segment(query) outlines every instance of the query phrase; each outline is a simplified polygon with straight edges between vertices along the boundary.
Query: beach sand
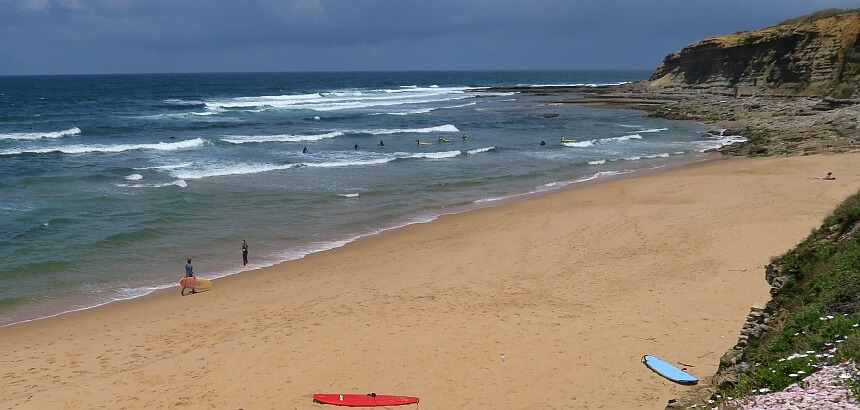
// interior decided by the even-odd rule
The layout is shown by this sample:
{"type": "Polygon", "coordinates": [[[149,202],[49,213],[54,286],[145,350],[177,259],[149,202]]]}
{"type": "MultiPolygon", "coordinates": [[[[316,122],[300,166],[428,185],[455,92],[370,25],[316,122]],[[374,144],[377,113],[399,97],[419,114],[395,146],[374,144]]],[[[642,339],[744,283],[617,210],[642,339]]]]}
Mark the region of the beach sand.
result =
{"type": "MultiPolygon", "coordinates": [[[[658,408],[693,388],[674,384],[649,371],[639,360],[648,353],[673,363],[682,362],[706,384],[716,370],[720,356],[735,343],[750,305],[769,300],[763,266],[807,236],[836,205],[860,188],[860,153],[825,156],[720,159],[696,165],[579,186],[517,202],[444,217],[429,223],[409,226],[273,267],[216,280],[212,291],[181,297],[178,288],[139,299],[0,329],[0,408],[136,408],[302,409],[327,408],[311,401],[313,392],[418,395],[422,409],[603,409],[658,408]],[[815,180],[832,170],[835,181],[815,180]]],[[[184,253],[176,260],[177,282],[182,275],[184,253]]],[[[206,266],[194,266],[205,278],[206,266]]]]}

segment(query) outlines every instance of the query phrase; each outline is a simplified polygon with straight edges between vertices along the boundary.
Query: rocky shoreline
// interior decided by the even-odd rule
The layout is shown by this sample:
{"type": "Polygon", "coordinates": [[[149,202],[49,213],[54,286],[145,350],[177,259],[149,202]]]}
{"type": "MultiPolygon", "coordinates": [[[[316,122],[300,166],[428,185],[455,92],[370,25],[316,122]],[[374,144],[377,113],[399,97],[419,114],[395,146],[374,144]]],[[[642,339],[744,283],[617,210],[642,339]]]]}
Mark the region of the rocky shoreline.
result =
{"type": "Polygon", "coordinates": [[[591,104],[643,110],[652,116],[670,119],[699,121],[726,130],[727,134],[745,136],[749,141],[724,147],[717,151],[727,155],[756,156],[825,154],[860,151],[860,99],[836,99],[828,97],[801,96],[745,95],[732,88],[655,87],[644,81],[627,84],[601,87],[523,87],[491,88],[486,91],[510,91],[543,96],[552,102],[579,104],[591,104]]]}

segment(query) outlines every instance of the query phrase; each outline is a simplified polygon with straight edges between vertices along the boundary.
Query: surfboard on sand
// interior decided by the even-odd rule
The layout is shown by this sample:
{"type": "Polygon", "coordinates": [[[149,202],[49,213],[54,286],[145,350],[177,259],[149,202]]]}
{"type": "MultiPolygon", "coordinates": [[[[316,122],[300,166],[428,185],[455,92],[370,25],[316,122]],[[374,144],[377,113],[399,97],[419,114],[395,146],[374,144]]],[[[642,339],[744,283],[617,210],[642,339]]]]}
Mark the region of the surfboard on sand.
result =
{"type": "Polygon", "coordinates": [[[670,380],[680,384],[691,385],[697,384],[698,380],[697,378],[658,358],[650,355],[644,355],[642,361],[645,365],[653,371],[670,380]]]}
{"type": "Polygon", "coordinates": [[[179,282],[182,287],[188,289],[192,289],[196,291],[203,291],[211,289],[212,285],[211,280],[203,278],[195,277],[185,277],[179,282]]]}
{"type": "Polygon", "coordinates": [[[418,397],[389,395],[378,395],[374,393],[364,394],[336,394],[318,393],[313,395],[313,399],[317,403],[351,407],[369,407],[392,406],[412,404],[416,404],[420,401],[418,397]]]}

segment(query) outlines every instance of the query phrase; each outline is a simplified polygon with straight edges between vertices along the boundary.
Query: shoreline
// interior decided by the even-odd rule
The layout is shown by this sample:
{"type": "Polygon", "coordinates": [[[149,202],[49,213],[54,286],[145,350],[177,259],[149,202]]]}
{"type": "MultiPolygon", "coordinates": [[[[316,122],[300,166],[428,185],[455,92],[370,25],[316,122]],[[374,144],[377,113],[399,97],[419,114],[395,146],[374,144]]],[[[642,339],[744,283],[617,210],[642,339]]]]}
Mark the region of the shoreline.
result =
{"type": "MultiPolygon", "coordinates": [[[[343,234],[323,242],[318,242],[320,246],[308,248],[309,250],[298,252],[299,256],[289,259],[271,261],[267,260],[259,266],[247,269],[232,270],[228,267],[219,265],[213,269],[214,274],[204,274],[200,276],[215,280],[246,273],[250,273],[307,257],[319,253],[342,247],[354,242],[413,225],[433,222],[442,216],[470,212],[481,209],[502,206],[510,203],[527,200],[557,191],[572,188],[586,184],[599,183],[618,178],[627,178],[646,173],[657,172],[719,159],[719,155],[715,153],[702,153],[700,158],[691,153],[691,158],[666,164],[629,170],[604,176],[600,172],[570,180],[551,182],[552,188],[545,185],[536,187],[530,191],[511,194],[503,197],[480,199],[467,204],[438,209],[415,218],[402,218],[391,221],[382,226],[366,228],[365,231],[343,234]]],[[[165,283],[143,288],[132,289],[142,293],[127,297],[98,301],[91,306],[77,307],[61,312],[0,325],[0,329],[11,326],[62,316],[73,313],[106,307],[115,303],[131,301],[152,296],[161,292],[170,290],[176,287],[177,283],[165,283]]]]}
{"type": "Polygon", "coordinates": [[[839,99],[822,96],[795,94],[769,94],[765,91],[742,93],[742,87],[707,87],[658,85],[659,82],[642,80],[613,86],[589,87],[576,86],[518,87],[490,88],[486,91],[507,91],[552,97],[554,102],[569,104],[583,104],[606,107],[642,110],[650,116],[673,120],[693,120],[724,128],[731,134],[739,134],[749,139],[746,143],[723,147],[719,151],[726,155],[751,156],[830,154],[860,151],[860,124],[855,120],[860,114],[860,99],[839,99]]]}
{"type": "Polygon", "coordinates": [[[26,408],[111,406],[264,407],[283,402],[286,407],[311,408],[310,393],[326,391],[416,395],[435,409],[525,404],[554,406],[560,396],[575,407],[598,407],[608,396],[627,407],[653,407],[691,388],[673,385],[646,370],[637,360],[644,353],[689,363],[702,380],[714,373],[721,354],[733,344],[748,306],[769,295],[760,266],[798,241],[858,185],[857,154],[831,156],[751,159],[731,158],[567,187],[505,204],[441,216],[432,222],[411,225],[369,236],[336,248],[270,267],[218,279],[212,291],[182,298],[168,290],[98,308],[0,328],[0,346],[5,350],[3,388],[11,394],[1,404],[26,408]],[[202,397],[173,392],[179,387],[209,392],[202,397]],[[838,180],[825,182],[811,179],[832,170],[838,180]]]}

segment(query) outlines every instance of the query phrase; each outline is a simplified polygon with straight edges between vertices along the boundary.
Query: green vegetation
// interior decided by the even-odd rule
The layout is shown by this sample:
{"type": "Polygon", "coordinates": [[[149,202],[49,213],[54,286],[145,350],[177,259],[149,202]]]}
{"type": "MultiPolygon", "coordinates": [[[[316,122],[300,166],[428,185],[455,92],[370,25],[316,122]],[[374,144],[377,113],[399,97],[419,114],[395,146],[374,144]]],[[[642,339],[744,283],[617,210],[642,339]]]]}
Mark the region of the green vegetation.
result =
{"type": "MultiPolygon", "coordinates": [[[[759,339],[752,340],[745,352],[745,360],[750,366],[731,390],[719,392],[719,397],[738,397],[759,393],[779,391],[813,373],[822,366],[848,360],[860,362],[860,192],[848,198],[829,216],[824,220],[823,224],[793,250],[772,261],[782,272],[789,272],[789,279],[768,306],[776,312],[769,324],[770,329],[759,339]]],[[[860,398],[860,380],[850,380],[852,391],[860,398]]]]}
{"type": "Polygon", "coordinates": [[[802,16],[782,21],[778,25],[810,23],[821,19],[846,14],[860,12],[860,9],[856,8],[852,9],[830,8],[802,16]]]}

